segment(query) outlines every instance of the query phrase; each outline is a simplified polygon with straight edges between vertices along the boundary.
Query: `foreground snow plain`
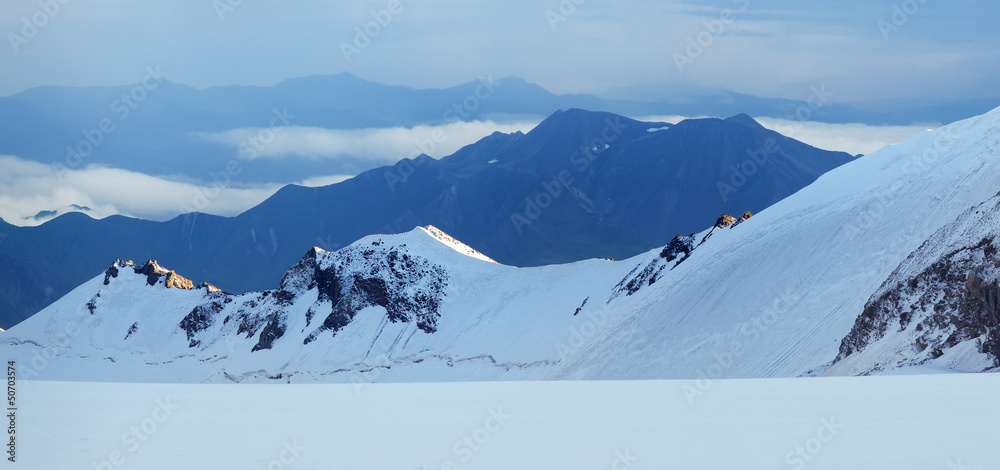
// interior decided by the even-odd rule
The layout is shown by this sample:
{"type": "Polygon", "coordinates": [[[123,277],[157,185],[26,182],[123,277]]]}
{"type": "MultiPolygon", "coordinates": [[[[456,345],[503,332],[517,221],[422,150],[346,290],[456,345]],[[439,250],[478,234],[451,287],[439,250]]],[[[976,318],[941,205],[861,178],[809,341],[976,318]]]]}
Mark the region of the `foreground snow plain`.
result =
{"type": "Polygon", "coordinates": [[[1000,374],[936,374],[907,376],[721,380],[699,384],[694,381],[598,381],[359,384],[211,384],[135,384],[29,381],[19,386],[18,461],[12,468],[49,469],[440,469],[864,469],[991,469],[1000,458],[1000,448],[989,442],[990,431],[1000,419],[1000,407],[995,406],[1000,374]]]}

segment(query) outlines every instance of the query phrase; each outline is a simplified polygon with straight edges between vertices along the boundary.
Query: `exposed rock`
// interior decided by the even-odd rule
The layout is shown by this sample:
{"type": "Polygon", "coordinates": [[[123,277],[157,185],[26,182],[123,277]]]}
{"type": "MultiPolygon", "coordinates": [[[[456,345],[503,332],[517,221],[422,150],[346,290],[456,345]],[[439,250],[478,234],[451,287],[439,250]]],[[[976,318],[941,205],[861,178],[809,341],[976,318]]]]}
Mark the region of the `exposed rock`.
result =
{"type": "Polygon", "coordinates": [[[131,260],[127,261],[123,261],[119,259],[112,263],[110,267],[105,271],[105,276],[104,285],[109,285],[112,278],[117,278],[119,274],[119,268],[130,267],[135,268],[134,264],[131,260]]]}
{"type": "Polygon", "coordinates": [[[137,331],[137,322],[134,322],[131,326],[127,332],[127,333],[124,338],[126,340],[133,334],[137,331]]]}
{"type": "Polygon", "coordinates": [[[695,246],[696,237],[694,233],[688,236],[679,235],[661,250],[659,256],[651,261],[640,271],[638,266],[628,273],[612,290],[609,302],[623,293],[629,296],[635,293],[644,286],[654,284],[663,270],[674,268],[689,257],[695,246]]]}
{"type": "Polygon", "coordinates": [[[168,270],[158,265],[157,260],[149,260],[141,267],[135,267],[136,274],[142,274],[147,276],[147,283],[151,286],[155,285],[160,278],[166,276],[165,285],[166,288],[192,289],[194,286],[193,282],[177,274],[172,270],[168,270]]]}
{"type": "Polygon", "coordinates": [[[391,322],[415,322],[417,327],[428,334],[436,331],[440,303],[448,282],[447,270],[421,257],[411,255],[404,245],[386,247],[377,241],[370,246],[351,246],[318,259],[314,249],[296,265],[295,273],[289,272],[282,284],[304,285],[304,280],[296,280],[300,273],[307,272],[311,264],[312,274],[308,287],[315,286],[318,290],[318,302],[309,309],[307,316],[308,323],[320,308],[330,308],[330,312],[319,327],[304,340],[305,345],[312,342],[323,332],[335,333],[351,322],[358,311],[371,306],[379,306],[385,309],[391,322]]]}
{"type": "Polygon", "coordinates": [[[716,222],[714,226],[717,228],[725,228],[731,225],[736,222],[736,218],[728,214],[722,214],[716,222]]]}
{"type": "Polygon", "coordinates": [[[738,220],[738,222],[741,222],[746,220],[752,217],[753,216],[752,212],[748,211],[746,211],[738,220]]]}
{"type": "Polygon", "coordinates": [[[694,234],[686,236],[682,235],[678,235],[669,243],[664,247],[659,256],[669,262],[679,258],[681,258],[678,264],[689,256],[694,248],[695,238],[694,234]]]}
{"type": "Polygon", "coordinates": [[[271,349],[274,341],[284,335],[286,331],[286,315],[275,313],[270,316],[268,323],[261,332],[258,343],[252,348],[251,352],[255,352],[264,349],[271,349]]]}
{"type": "Polygon", "coordinates": [[[995,365],[1000,365],[1000,265],[995,235],[1000,215],[1000,201],[988,201],[979,207],[971,209],[936,233],[898,267],[866,304],[851,331],[842,341],[835,364],[885,339],[892,333],[892,343],[874,350],[885,357],[858,356],[851,359],[849,373],[868,373],[888,367],[915,365],[943,357],[948,350],[966,341],[975,340],[978,352],[987,355],[995,365]]]}
{"type": "Polygon", "coordinates": [[[86,305],[91,315],[93,315],[97,309],[97,299],[101,297],[100,290],[86,305]]]}
{"type": "Polygon", "coordinates": [[[195,347],[201,343],[195,339],[196,334],[209,328],[214,322],[217,315],[223,310],[224,306],[223,302],[215,301],[197,306],[180,322],[179,327],[186,331],[189,342],[189,347],[195,347]]]}
{"type": "Polygon", "coordinates": [[[166,274],[165,285],[166,288],[175,288],[187,290],[193,289],[194,285],[192,281],[179,275],[174,271],[171,270],[166,274]]]}
{"type": "Polygon", "coordinates": [[[207,290],[208,293],[225,292],[211,284],[206,282],[202,282],[202,283],[195,287],[198,289],[203,289],[207,290]]]}

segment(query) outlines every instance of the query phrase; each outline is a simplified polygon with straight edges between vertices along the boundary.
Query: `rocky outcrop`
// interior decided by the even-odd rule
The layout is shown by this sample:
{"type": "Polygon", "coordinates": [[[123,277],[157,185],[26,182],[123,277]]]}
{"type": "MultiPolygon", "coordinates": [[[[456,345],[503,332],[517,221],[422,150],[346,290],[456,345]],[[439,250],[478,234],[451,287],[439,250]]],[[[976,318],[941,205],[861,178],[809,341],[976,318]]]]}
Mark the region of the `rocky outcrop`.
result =
{"type": "Polygon", "coordinates": [[[607,303],[611,301],[623,293],[627,296],[632,295],[645,286],[654,284],[664,270],[672,270],[690,257],[694,250],[709,240],[715,231],[727,228],[731,229],[753,216],[748,210],[739,220],[727,214],[722,214],[714,226],[705,232],[700,241],[696,234],[684,235],[678,235],[667,244],[661,251],[658,257],[649,262],[645,267],[638,265],[623,278],[613,289],[607,303]]]}
{"type": "Polygon", "coordinates": [[[166,277],[164,285],[167,288],[192,289],[194,286],[193,282],[179,275],[174,271],[161,267],[156,260],[149,260],[141,267],[136,267],[134,272],[147,276],[147,283],[151,286],[156,285],[160,278],[166,277]]]}
{"type": "Polygon", "coordinates": [[[177,274],[173,271],[169,271],[166,275],[165,282],[165,288],[175,288],[189,290],[194,288],[194,285],[192,281],[177,274]]]}
{"type": "Polygon", "coordinates": [[[890,368],[918,365],[945,356],[949,350],[961,344],[974,345],[965,348],[985,356],[982,362],[1000,366],[1000,261],[998,254],[1000,225],[1000,194],[998,197],[966,212],[956,221],[938,231],[900,265],[866,304],[850,332],[843,340],[834,364],[844,361],[851,370],[843,373],[870,373],[890,368]],[[879,342],[878,355],[866,352],[879,342]]]}
{"type": "Polygon", "coordinates": [[[118,277],[120,272],[119,269],[120,268],[130,267],[135,268],[134,264],[131,260],[123,261],[119,259],[112,263],[109,268],[106,269],[105,274],[104,285],[109,285],[111,280],[118,277]]]}
{"type": "MultiPolygon", "coordinates": [[[[387,320],[394,323],[413,323],[421,332],[430,333],[437,331],[440,307],[449,276],[445,268],[411,252],[404,244],[388,246],[381,239],[366,244],[352,245],[336,252],[327,252],[317,248],[310,249],[298,262],[287,271],[276,289],[234,296],[206,283],[199,284],[204,298],[185,315],[177,325],[184,331],[189,348],[206,347],[224,337],[234,347],[247,339],[256,337],[250,352],[272,349],[275,343],[288,333],[289,312],[305,298],[315,295],[304,305],[306,324],[299,337],[305,345],[325,334],[333,336],[352,321],[361,310],[371,307],[384,309],[387,320]]],[[[119,260],[106,270],[105,281],[122,276],[124,267],[132,268],[130,274],[142,276],[143,284],[188,289],[195,288],[191,281],[151,260],[139,267],[130,261],[119,260]]],[[[461,248],[457,241],[440,232],[430,234],[453,248],[461,248]]],[[[88,306],[94,313],[98,304],[97,297],[88,306]]],[[[469,256],[483,257],[472,252],[469,256]]]]}
{"type": "MultiPolygon", "coordinates": [[[[351,246],[319,258],[314,250],[307,254],[297,266],[299,272],[307,271],[309,264],[313,264],[313,285],[319,290],[317,303],[311,307],[307,315],[308,323],[324,309],[330,309],[321,325],[304,340],[305,345],[312,342],[323,332],[335,333],[352,321],[357,312],[367,307],[378,306],[385,309],[388,319],[393,322],[414,322],[419,329],[427,333],[436,332],[440,303],[449,280],[446,269],[408,251],[405,245],[386,247],[379,240],[368,246],[351,246]]],[[[292,281],[287,275],[285,279],[302,285],[302,281],[292,281]]]]}
{"type": "Polygon", "coordinates": [[[251,352],[255,352],[264,349],[271,349],[274,341],[284,335],[286,330],[286,316],[278,313],[273,313],[269,318],[268,322],[262,330],[257,344],[252,347],[251,352]]]}
{"type": "Polygon", "coordinates": [[[669,243],[664,247],[659,256],[669,262],[679,259],[678,264],[687,258],[695,248],[696,237],[692,234],[687,236],[682,235],[678,235],[669,243]]]}
{"type": "Polygon", "coordinates": [[[163,277],[165,288],[175,288],[188,290],[194,288],[193,282],[171,270],[161,267],[156,260],[149,260],[142,267],[136,266],[132,260],[124,261],[118,259],[105,271],[104,285],[110,285],[111,279],[119,277],[120,269],[131,267],[134,273],[146,276],[146,281],[148,285],[153,286],[163,277]]]}
{"type": "Polygon", "coordinates": [[[736,218],[728,214],[722,214],[713,227],[720,228],[725,228],[731,225],[736,222],[736,218]]]}
{"type": "Polygon", "coordinates": [[[195,287],[198,289],[205,289],[208,293],[225,292],[215,286],[211,284],[206,282],[202,282],[202,283],[195,287]]]}

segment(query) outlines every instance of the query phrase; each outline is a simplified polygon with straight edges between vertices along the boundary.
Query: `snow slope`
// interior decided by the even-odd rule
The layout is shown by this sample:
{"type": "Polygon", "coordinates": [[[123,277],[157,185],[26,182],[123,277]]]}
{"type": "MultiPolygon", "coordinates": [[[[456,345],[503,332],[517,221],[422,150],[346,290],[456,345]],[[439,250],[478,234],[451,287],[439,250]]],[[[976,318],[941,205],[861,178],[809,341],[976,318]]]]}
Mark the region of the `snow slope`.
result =
{"type": "Polygon", "coordinates": [[[540,378],[560,357],[559,343],[568,342],[569,330],[591,321],[592,315],[574,314],[589,296],[600,305],[631,267],[627,264],[596,260],[539,268],[514,268],[496,263],[436,229],[427,226],[401,235],[370,236],[334,253],[312,248],[286,275],[278,289],[235,296],[203,289],[185,290],[163,288],[163,278],[151,285],[147,277],[117,263],[118,277],[101,274],[3,336],[1,347],[32,366],[29,376],[70,380],[226,382],[233,381],[325,382],[540,378]]]}
{"type": "Polygon", "coordinates": [[[902,144],[887,147],[823,175],[816,182],[754,216],[734,230],[722,232],[650,289],[636,294],[637,301],[617,315],[618,321],[605,329],[569,360],[562,361],[548,377],[572,379],[734,377],[785,377],[819,373],[837,356],[841,340],[846,336],[871,295],[903,260],[941,227],[953,221],[959,214],[1000,191],[1000,108],[987,114],[926,132],[902,144]]]}
{"type": "Polygon", "coordinates": [[[895,469],[957,470],[994,468],[1000,459],[1000,447],[992,444],[990,431],[1000,419],[1000,407],[994,406],[1000,374],[888,377],[722,380],[699,402],[691,406],[681,394],[686,381],[560,381],[403,384],[226,385],[89,383],[29,381],[19,387],[18,460],[11,468],[39,469],[130,468],[150,470],[188,468],[221,470],[256,469],[468,469],[497,470],[520,469],[742,469],[874,470],[895,469]]]}
{"type": "Polygon", "coordinates": [[[497,264],[435,229],[417,229],[406,234],[370,236],[334,253],[310,250],[275,290],[238,296],[196,290],[183,292],[149,286],[146,277],[126,273],[108,282],[101,275],[0,337],[0,349],[30,364],[35,377],[66,380],[225,382],[379,382],[462,380],[727,378],[731,377],[790,377],[823,373],[837,356],[840,344],[883,281],[922,243],[968,208],[993,196],[1000,187],[1000,109],[922,134],[902,144],[886,148],[831,171],[811,185],[746,221],[675,239],[669,246],[622,261],[590,260],[564,265],[520,269],[497,264]],[[100,292],[93,314],[86,306],[100,292]]]}
{"type": "Polygon", "coordinates": [[[1000,360],[1000,257],[998,253],[1000,229],[1000,193],[987,201],[964,212],[954,221],[938,231],[903,262],[871,297],[851,332],[843,341],[837,362],[826,374],[869,374],[913,367],[935,370],[948,369],[976,372],[994,368],[1000,360]]]}

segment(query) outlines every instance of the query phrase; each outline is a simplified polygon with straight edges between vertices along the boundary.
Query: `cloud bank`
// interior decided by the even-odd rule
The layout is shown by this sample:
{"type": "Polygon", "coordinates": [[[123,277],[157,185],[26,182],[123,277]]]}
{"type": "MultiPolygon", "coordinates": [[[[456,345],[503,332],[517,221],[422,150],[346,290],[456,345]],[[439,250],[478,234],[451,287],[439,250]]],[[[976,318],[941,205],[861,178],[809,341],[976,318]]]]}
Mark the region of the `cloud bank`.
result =
{"type": "MultiPolygon", "coordinates": [[[[195,211],[224,216],[236,215],[258,204],[277,191],[284,183],[272,183],[250,186],[223,186],[179,181],[168,178],[108,167],[92,166],[57,173],[51,166],[8,155],[0,155],[0,198],[0,218],[14,225],[33,226],[44,222],[47,218],[33,219],[40,212],[57,210],[74,204],[89,207],[88,214],[95,218],[122,215],[154,220],[167,220],[180,214],[195,211]]],[[[318,176],[298,183],[305,186],[319,186],[346,180],[349,175],[318,176]]]]}
{"type": "MultiPolygon", "coordinates": [[[[938,126],[925,124],[901,126],[882,126],[854,123],[836,124],[808,121],[800,121],[776,118],[761,117],[754,119],[764,127],[821,149],[846,152],[854,155],[871,153],[888,145],[900,143],[926,130],[938,126]]],[[[677,116],[649,116],[637,118],[642,121],[676,123],[685,119],[700,119],[706,116],[691,117],[677,116]]]]}
{"type": "Polygon", "coordinates": [[[438,159],[453,154],[462,147],[471,144],[496,131],[505,133],[528,132],[537,125],[537,121],[525,122],[499,123],[492,121],[474,121],[470,122],[457,122],[436,126],[422,125],[409,128],[403,127],[345,130],[295,126],[272,129],[258,128],[244,128],[215,133],[196,134],[199,139],[235,148],[240,159],[251,160],[262,158],[277,159],[287,158],[334,159],[347,156],[366,160],[378,165],[393,164],[404,158],[413,158],[423,153],[438,159]],[[260,145],[246,145],[257,140],[260,145]]]}

